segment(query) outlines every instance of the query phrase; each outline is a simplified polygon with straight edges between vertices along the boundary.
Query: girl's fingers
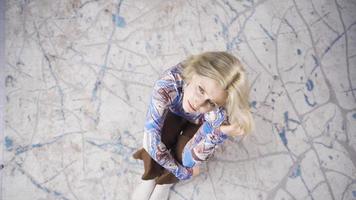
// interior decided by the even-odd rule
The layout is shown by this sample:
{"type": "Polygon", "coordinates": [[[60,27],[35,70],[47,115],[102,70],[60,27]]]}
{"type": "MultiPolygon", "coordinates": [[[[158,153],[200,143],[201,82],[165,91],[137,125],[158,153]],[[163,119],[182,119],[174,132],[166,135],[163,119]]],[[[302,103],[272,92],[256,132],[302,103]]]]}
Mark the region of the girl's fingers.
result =
{"type": "Polygon", "coordinates": [[[229,125],[225,125],[221,126],[221,131],[228,135],[233,136],[243,135],[244,133],[243,129],[241,127],[238,123],[236,123],[229,125]]]}
{"type": "Polygon", "coordinates": [[[245,134],[244,133],[244,132],[242,128],[240,127],[242,126],[236,125],[238,126],[235,130],[235,134],[234,135],[236,136],[245,134]]]}

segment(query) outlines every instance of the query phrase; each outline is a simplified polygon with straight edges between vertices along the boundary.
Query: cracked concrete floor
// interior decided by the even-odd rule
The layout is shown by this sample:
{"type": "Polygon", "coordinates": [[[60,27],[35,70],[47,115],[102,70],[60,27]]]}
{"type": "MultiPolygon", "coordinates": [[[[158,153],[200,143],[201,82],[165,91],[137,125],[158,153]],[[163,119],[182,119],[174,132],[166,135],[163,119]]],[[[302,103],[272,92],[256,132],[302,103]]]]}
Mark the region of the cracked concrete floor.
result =
{"type": "Polygon", "coordinates": [[[256,124],[256,131],[244,138],[230,138],[204,167],[202,174],[191,180],[176,184],[170,191],[170,200],[189,199],[243,199],[292,200],[296,199],[319,200],[347,200],[356,199],[356,14],[356,2],[351,0],[288,0],[284,1],[270,0],[218,0],[180,0],[174,1],[152,0],[109,1],[99,0],[25,0],[21,1],[7,0],[5,8],[5,82],[4,132],[2,139],[2,159],[5,167],[2,171],[2,200],[63,199],[128,199],[138,182],[144,166],[131,158],[131,153],[141,145],[144,118],[152,85],[162,71],[184,59],[188,55],[210,50],[226,50],[239,57],[246,67],[251,84],[251,105],[256,124]],[[281,124],[280,132],[276,130],[275,124],[281,124]]]}

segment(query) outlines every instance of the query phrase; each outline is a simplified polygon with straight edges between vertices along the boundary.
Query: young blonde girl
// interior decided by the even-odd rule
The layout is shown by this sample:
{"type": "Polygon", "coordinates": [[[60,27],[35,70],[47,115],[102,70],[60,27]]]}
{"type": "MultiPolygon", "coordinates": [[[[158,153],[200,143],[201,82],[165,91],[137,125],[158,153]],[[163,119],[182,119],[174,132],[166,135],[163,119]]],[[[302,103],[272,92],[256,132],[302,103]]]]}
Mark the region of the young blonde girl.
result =
{"type": "Polygon", "coordinates": [[[133,194],[132,199],[167,199],[171,184],[181,180],[186,180],[199,173],[199,165],[211,157],[216,147],[224,142],[228,136],[235,136],[249,133],[253,126],[253,121],[249,106],[249,86],[245,69],[237,58],[226,52],[207,52],[192,56],[167,70],[163,74],[156,82],[153,91],[147,114],[144,132],[143,148],[134,153],[134,158],[143,160],[145,172],[142,177],[143,181],[133,194]]]}

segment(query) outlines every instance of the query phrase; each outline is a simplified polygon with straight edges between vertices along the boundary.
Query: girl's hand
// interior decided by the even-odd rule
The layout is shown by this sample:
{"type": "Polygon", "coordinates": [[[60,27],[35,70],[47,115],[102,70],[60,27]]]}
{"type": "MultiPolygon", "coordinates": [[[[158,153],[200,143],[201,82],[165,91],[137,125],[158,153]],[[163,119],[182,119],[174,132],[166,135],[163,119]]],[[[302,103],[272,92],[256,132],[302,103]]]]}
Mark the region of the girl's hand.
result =
{"type": "Polygon", "coordinates": [[[193,174],[192,175],[193,177],[199,175],[200,171],[200,170],[199,166],[195,166],[194,168],[193,166],[193,174]]]}
{"type": "Polygon", "coordinates": [[[210,124],[214,127],[218,127],[222,124],[223,124],[226,119],[226,112],[225,108],[221,107],[219,107],[205,114],[204,117],[206,121],[210,122],[210,124]]]}
{"type": "Polygon", "coordinates": [[[230,136],[239,136],[244,134],[244,130],[242,129],[238,123],[234,123],[234,124],[225,125],[221,125],[220,127],[220,131],[230,136]]]}

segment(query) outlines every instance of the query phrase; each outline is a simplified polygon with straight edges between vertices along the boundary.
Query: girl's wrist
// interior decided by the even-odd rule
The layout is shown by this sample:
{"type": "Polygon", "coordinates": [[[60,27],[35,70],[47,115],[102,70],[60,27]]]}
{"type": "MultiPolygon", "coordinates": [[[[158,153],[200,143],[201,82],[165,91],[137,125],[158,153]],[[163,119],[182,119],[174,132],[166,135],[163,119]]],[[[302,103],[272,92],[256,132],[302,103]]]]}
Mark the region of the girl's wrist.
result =
{"type": "Polygon", "coordinates": [[[221,125],[219,128],[220,131],[224,133],[226,133],[226,125],[221,125]]]}
{"type": "Polygon", "coordinates": [[[220,132],[224,135],[228,135],[229,137],[228,129],[227,131],[226,125],[222,125],[218,128],[219,132],[220,132]]]}

